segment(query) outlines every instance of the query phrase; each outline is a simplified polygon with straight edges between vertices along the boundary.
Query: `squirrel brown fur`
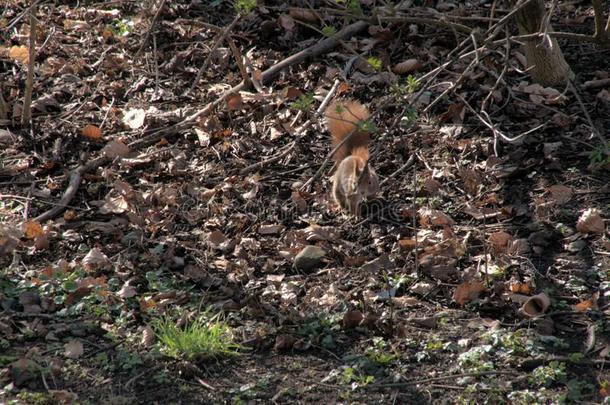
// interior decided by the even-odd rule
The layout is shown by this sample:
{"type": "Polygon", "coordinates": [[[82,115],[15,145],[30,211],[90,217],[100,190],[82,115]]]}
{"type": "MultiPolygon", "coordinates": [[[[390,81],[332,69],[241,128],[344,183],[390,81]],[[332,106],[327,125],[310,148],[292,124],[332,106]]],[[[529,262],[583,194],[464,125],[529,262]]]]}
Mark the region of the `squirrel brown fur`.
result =
{"type": "Polygon", "coordinates": [[[369,158],[370,133],[363,128],[362,123],[370,117],[368,109],[358,101],[350,100],[333,101],[325,111],[326,124],[331,135],[333,149],[343,142],[345,138],[351,137],[341,145],[334,155],[337,169],[332,178],[332,196],[336,203],[345,211],[353,215],[358,215],[361,201],[378,193],[379,189],[379,178],[368,162],[369,158]]]}

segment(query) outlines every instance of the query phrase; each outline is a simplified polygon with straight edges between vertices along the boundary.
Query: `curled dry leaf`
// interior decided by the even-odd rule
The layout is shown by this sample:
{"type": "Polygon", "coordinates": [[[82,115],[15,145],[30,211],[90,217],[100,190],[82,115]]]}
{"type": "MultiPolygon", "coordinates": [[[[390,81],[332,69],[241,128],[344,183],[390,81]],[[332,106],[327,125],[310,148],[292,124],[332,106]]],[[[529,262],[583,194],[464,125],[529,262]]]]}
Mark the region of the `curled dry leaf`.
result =
{"type": "Polygon", "coordinates": [[[490,235],[489,240],[490,243],[493,247],[496,253],[506,253],[509,246],[513,241],[513,237],[509,234],[503,231],[499,231],[494,233],[490,235]]]}
{"type": "Polygon", "coordinates": [[[482,282],[478,280],[473,280],[467,282],[461,283],[455,290],[453,298],[456,303],[462,306],[469,302],[478,298],[480,294],[486,290],[486,289],[482,282]]]}
{"type": "Polygon", "coordinates": [[[423,63],[417,59],[409,59],[395,65],[391,70],[396,74],[409,74],[415,72],[423,67],[423,63]]]}
{"type": "Polygon", "coordinates": [[[520,312],[527,317],[532,318],[545,314],[550,306],[550,299],[545,293],[541,293],[526,299],[521,308],[520,312]]]}
{"type": "Polygon", "coordinates": [[[141,344],[145,347],[151,347],[155,342],[155,335],[153,330],[150,325],[146,325],[143,329],[142,333],[142,337],[141,344]]]}
{"type": "Polygon", "coordinates": [[[92,248],[82,260],[82,264],[85,269],[89,272],[93,272],[105,267],[110,264],[110,260],[108,258],[100,249],[96,248],[92,248]]]}
{"type": "Polygon", "coordinates": [[[430,209],[426,208],[422,208],[419,212],[420,216],[420,223],[422,227],[441,226],[451,226],[455,223],[449,216],[438,210],[430,209]]]}
{"type": "Polygon", "coordinates": [[[289,15],[296,20],[298,20],[310,23],[318,23],[318,18],[313,10],[295,7],[291,7],[289,10],[289,15]]]}
{"type": "Polygon", "coordinates": [[[577,231],[584,234],[603,234],[605,228],[604,221],[599,210],[594,208],[589,209],[585,210],[578,220],[576,226],[577,231]]]}
{"type": "Polygon", "coordinates": [[[284,226],[281,224],[272,224],[268,225],[260,225],[258,229],[258,233],[262,235],[275,235],[279,234],[284,230],[284,226]]]}
{"type": "Polygon", "coordinates": [[[574,310],[578,312],[584,312],[590,309],[595,310],[599,309],[598,308],[598,304],[597,304],[599,297],[599,292],[597,292],[593,294],[593,295],[590,299],[584,300],[578,303],[574,306],[574,310]]]}
{"type": "Polygon", "coordinates": [[[118,292],[119,297],[123,299],[125,299],[134,297],[137,293],[136,289],[132,286],[125,283],[122,287],[118,292]]]}
{"type": "Polygon", "coordinates": [[[242,97],[239,93],[235,93],[227,97],[227,102],[226,100],[227,107],[229,111],[234,111],[241,110],[243,106],[243,101],[242,97]]]}
{"type": "Polygon", "coordinates": [[[277,336],[275,341],[274,348],[276,351],[292,349],[297,341],[297,340],[294,336],[286,334],[282,334],[277,336]]]}
{"type": "Polygon", "coordinates": [[[92,140],[96,140],[101,138],[102,136],[102,132],[100,128],[94,125],[86,125],[82,130],[81,132],[84,137],[92,140]]]}

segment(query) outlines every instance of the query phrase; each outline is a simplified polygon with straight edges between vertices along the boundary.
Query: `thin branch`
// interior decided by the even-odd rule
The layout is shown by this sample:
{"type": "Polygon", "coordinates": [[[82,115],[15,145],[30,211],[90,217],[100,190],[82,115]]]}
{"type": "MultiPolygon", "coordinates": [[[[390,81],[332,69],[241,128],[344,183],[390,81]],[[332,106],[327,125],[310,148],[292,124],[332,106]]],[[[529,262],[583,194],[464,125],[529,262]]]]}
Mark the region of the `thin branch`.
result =
{"type": "MultiPolygon", "coordinates": [[[[358,21],[347,26],[338,32],[332,37],[324,39],[310,47],[290,56],[271,67],[262,73],[261,78],[262,84],[266,84],[272,81],[280,72],[289,67],[328,52],[339,44],[340,40],[348,38],[364,30],[368,27],[368,23],[364,21],[358,21]]],[[[145,137],[131,143],[129,148],[140,147],[153,144],[166,135],[190,128],[198,119],[207,115],[215,108],[223,102],[232,94],[241,91],[246,87],[243,81],[226,91],[217,99],[201,109],[187,117],[182,121],[169,127],[159,129],[150,133],[145,137]]]]}
{"type": "Polygon", "coordinates": [[[152,32],[154,28],[162,10],[165,4],[166,0],[162,0],[155,14],[148,30],[147,31],[146,35],[136,53],[135,52],[135,56],[139,55],[140,53],[147,44],[150,38],[152,32]]]}
{"type": "Polygon", "coordinates": [[[197,73],[196,77],[191,86],[185,93],[186,96],[192,92],[199,82],[211,59],[213,54],[220,45],[224,39],[240,20],[242,17],[242,13],[237,13],[231,23],[220,33],[216,37],[204,62],[197,73]]]}
{"type": "Polygon", "coordinates": [[[36,33],[37,25],[35,16],[36,12],[36,6],[30,7],[30,28],[28,60],[28,69],[26,81],[24,100],[21,123],[25,127],[31,125],[31,108],[33,85],[34,68],[36,52],[35,48],[36,38],[36,33]]]}

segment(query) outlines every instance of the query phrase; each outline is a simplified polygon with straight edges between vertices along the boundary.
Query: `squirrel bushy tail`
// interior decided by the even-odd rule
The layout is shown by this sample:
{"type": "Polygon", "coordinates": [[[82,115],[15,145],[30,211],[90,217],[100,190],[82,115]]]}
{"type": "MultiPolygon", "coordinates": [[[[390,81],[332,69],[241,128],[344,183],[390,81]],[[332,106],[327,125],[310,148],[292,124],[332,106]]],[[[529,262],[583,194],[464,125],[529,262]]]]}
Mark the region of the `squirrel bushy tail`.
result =
{"type": "Polygon", "coordinates": [[[332,138],[332,145],[333,149],[354,132],[349,141],[343,144],[335,154],[334,157],[335,162],[339,163],[348,156],[355,156],[362,159],[367,163],[369,155],[368,150],[368,145],[370,141],[370,135],[368,131],[361,130],[359,127],[362,121],[366,120],[371,116],[367,107],[356,101],[352,100],[341,100],[339,101],[333,101],[326,110],[325,115],[328,128],[332,138]]]}

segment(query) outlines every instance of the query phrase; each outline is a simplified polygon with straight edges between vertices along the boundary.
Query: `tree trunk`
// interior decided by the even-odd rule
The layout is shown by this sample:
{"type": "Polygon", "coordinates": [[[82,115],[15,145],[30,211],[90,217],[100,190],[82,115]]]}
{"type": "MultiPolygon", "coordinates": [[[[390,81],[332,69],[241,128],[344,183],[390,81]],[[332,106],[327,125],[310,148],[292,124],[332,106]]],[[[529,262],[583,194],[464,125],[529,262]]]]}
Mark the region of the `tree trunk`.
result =
{"type": "MultiPolygon", "coordinates": [[[[555,38],[547,36],[525,40],[525,54],[527,61],[527,66],[534,81],[542,85],[549,86],[560,84],[565,84],[569,79],[574,77],[574,75],[565,59],[561,50],[555,38]]],[[[545,16],[544,0],[533,0],[519,10],[515,15],[520,35],[525,35],[534,34],[540,32],[545,16]]],[[[552,28],[549,23],[547,32],[553,32],[552,28]]]]}

